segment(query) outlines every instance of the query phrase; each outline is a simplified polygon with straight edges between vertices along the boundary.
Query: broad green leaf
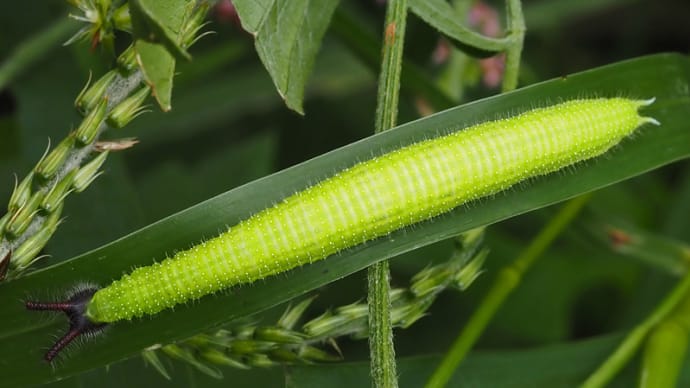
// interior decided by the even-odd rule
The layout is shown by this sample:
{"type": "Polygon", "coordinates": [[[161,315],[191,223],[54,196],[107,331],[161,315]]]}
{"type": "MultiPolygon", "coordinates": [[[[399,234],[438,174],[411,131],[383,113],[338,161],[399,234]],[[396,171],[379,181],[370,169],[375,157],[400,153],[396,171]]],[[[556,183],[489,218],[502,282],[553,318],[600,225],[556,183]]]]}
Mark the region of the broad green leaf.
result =
{"type": "MultiPolygon", "coordinates": [[[[482,352],[470,355],[455,373],[448,387],[530,388],[535,387],[566,388],[579,386],[593,369],[613,350],[620,340],[620,336],[614,335],[584,341],[560,344],[536,349],[482,352]]],[[[320,387],[343,388],[368,386],[370,382],[369,362],[358,362],[327,365],[296,367],[290,368],[289,376],[286,380],[288,388],[305,387],[320,387]]],[[[440,356],[402,358],[398,360],[399,381],[400,387],[422,387],[440,361],[440,356]]],[[[638,376],[629,369],[613,383],[612,387],[634,387],[638,376]]],[[[685,363],[685,370],[680,379],[678,387],[690,384],[690,358],[685,363]]]]}
{"type": "Polygon", "coordinates": [[[192,11],[192,3],[188,0],[163,1],[143,0],[133,0],[130,5],[135,42],[135,50],[137,54],[137,60],[144,74],[146,81],[152,89],[152,93],[162,110],[168,112],[171,108],[171,98],[175,65],[175,58],[190,59],[189,55],[180,45],[178,37],[188,13],[192,11]]]}
{"type": "Polygon", "coordinates": [[[493,38],[485,36],[473,31],[462,24],[464,21],[464,16],[457,13],[447,1],[443,0],[409,0],[409,4],[410,10],[430,25],[450,39],[455,45],[471,54],[482,57],[491,56],[506,49],[510,45],[511,41],[509,37],[503,38],[493,38]]]}
{"type": "Polygon", "coordinates": [[[171,98],[175,65],[175,59],[164,46],[158,44],[146,42],[142,40],[135,41],[135,50],[137,54],[137,60],[145,78],[147,84],[151,87],[152,93],[162,110],[166,112],[171,110],[171,98]]]}
{"type": "Polygon", "coordinates": [[[234,4],[245,29],[255,36],[255,46],[260,58],[271,76],[276,87],[289,108],[303,114],[304,86],[312,68],[323,37],[339,0],[322,0],[318,1],[302,0],[234,0],[234,4]]]}
{"type": "Polygon", "coordinates": [[[263,310],[364,268],[373,263],[455,235],[471,228],[496,222],[600,188],[690,156],[690,129],[687,122],[687,113],[690,108],[690,61],[685,55],[665,54],[635,59],[545,82],[513,92],[463,105],[407,124],[349,145],[285,170],[242,186],[154,224],[110,244],[63,263],[1,285],[0,297],[5,302],[0,317],[0,385],[34,384],[59,379],[136,355],[143,348],[184,338],[198,332],[263,310]],[[447,128],[461,128],[469,123],[511,115],[535,106],[589,95],[594,96],[625,95],[643,98],[656,97],[658,101],[644,112],[663,123],[658,127],[647,127],[605,156],[581,165],[565,174],[557,173],[542,177],[493,197],[455,210],[445,215],[348,250],[328,259],[246,286],[240,287],[140,320],[115,324],[108,333],[78,349],[73,347],[64,361],[53,369],[41,361],[42,353],[56,331],[65,331],[66,321],[61,315],[50,321],[25,311],[21,302],[29,295],[33,298],[45,297],[48,289],[55,298],[78,282],[89,281],[105,285],[135,267],[150,264],[177,250],[186,248],[221,231],[284,197],[358,161],[438,134],[447,128]]]}
{"type": "Polygon", "coordinates": [[[178,37],[185,19],[185,15],[189,12],[194,3],[189,0],[168,0],[164,1],[150,0],[132,0],[129,2],[134,36],[135,40],[143,40],[148,42],[161,44],[167,48],[169,52],[179,59],[191,59],[190,55],[181,45],[178,37]]]}

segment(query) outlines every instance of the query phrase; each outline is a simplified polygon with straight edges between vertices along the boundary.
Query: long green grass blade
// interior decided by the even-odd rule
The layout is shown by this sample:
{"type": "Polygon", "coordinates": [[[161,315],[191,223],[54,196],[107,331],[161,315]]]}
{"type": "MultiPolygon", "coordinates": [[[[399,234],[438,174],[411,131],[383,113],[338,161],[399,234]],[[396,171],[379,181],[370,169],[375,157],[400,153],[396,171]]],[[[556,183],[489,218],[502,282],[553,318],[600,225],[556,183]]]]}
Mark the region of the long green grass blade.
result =
{"type": "Polygon", "coordinates": [[[2,285],[0,292],[3,307],[0,312],[0,386],[36,384],[59,379],[136,355],[143,348],[184,338],[198,332],[263,310],[364,268],[376,262],[455,235],[471,228],[496,222],[600,188],[690,156],[690,126],[687,121],[687,113],[690,108],[690,60],[683,55],[666,54],[640,58],[549,81],[499,96],[478,101],[406,124],[339,149],[280,172],[239,187],[74,259],[2,285]],[[77,349],[73,348],[67,358],[54,368],[41,362],[41,355],[55,333],[63,329],[66,323],[62,317],[53,320],[39,317],[24,310],[22,301],[28,297],[45,297],[48,291],[57,298],[62,291],[84,281],[106,284],[137,266],[147,265],[177,250],[186,248],[294,192],[362,159],[475,122],[507,116],[533,107],[585,96],[617,96],[656,97],[658,102],[644,112],[662,122],[660,127],[647,127],[605,156],[564,173],[556,173],[521,186],[411,228],[351,249],[332,258],[247,286],[240,287],[139,321],[114,325],[106,335],[77,349]]]}

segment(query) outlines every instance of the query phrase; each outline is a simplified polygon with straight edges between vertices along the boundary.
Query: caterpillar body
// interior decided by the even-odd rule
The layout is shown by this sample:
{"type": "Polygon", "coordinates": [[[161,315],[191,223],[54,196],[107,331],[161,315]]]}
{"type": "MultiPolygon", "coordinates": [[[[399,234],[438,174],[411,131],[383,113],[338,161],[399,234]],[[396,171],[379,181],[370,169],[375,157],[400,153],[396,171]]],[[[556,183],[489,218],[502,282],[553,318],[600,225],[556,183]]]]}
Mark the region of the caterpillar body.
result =
{"type": "Polygon", "coordinates": [[[357,164],[286,198],[282,202],[257,213],[218,236],[152,265],[138,268],[102,289],[83,290],[61,303],[27,303],[28,309],[59,310],[67,312],[71,321],[70,332],[45,355],[49,361],[76,335],[96,331],[105,324],[156,313],[179,304],[243,283],[248,283],[309,263],[323,259],[338,252],[449,211],[463,204],[503,190],[523,180],[552,172],[604,153],[644,123],[658,123],[652,118],[639,116],[638,109],[654,101],[619,98],[572,100],[548,107],[531,110],[511,118],[485,122],[447,135],[413,144],[357,164]],[[75,323],[74,315],[81,320],[75,323]]]}

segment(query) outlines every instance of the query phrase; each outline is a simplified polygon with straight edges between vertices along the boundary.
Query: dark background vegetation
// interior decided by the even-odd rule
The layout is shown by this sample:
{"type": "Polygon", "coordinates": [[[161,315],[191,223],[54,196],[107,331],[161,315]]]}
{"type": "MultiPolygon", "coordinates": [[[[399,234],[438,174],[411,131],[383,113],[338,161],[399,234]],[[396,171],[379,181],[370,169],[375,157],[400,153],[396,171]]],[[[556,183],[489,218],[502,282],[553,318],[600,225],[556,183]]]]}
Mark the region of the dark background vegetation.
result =
{"type": "MultiPolygon", "coordinates": [[[[216,20],[208,27],[216,32],[191,49],[196,61],[179,66],[171,113],[151,112],[110,137],[136,136],[142,142],[133,149],[109,158],[105,174],[84,193],[70,198],[65,211],[66,220],[44,252],[52,256],[44,264],[57,262],[101,245],[166,216],[249,181],[372,134],[376,88],[375,70],[365,67],[334,34],[327,34],[308,88],[304,117],[286,109],[256,56],[250,36],[232,22],[216,20]]],[[[627,328],[641,320],[666,292],[671,277],[614,253],[592,236],[592,223],[614,220],[689,242],[690,167],[685,161],[598,192],[578,222],[551,248],[507,302],[480,341],[478,350],[530,348],[587,338],[627,328]]],[[[522,62],[521,86],[646,54],[670,51],[686,53],[690,50],[690,3],[682,0],[644,1],[527,0],[523,3],[528,30],[522,62]]],[[[0,203],[7,203],[16,176],[23,177],[44,152],[48,138],[58,141],[79,121],[71,102],[85,83],[90,71],[99,76],[110,66],[102,53],[81,44],[56,48],[0,93],[0,203]]],[[[556,210],[551,207],[490,227],[485,245],[491,249],[485,273],[466,293],[446,292],[432,308],[428,317],[407,330],[395,332],[398,355],[444,352],[486,290],[498,268],[513,259],[556,210]]],[[[40,2],[1,2],[0,7],[0,58],[5,58],[18,43],[68,13],[65,2],[53,0],[40,2]]],[[[411,15],[406,38],[407,59],[424,67],[432,76],[441,70],[429,60],[439,38],[436,32],[411,15]]],[[[452,244],[440,243],[392,260],[393,284],[404,287],[411,276],[432,261],[445,260],[452,244]]],[[[312,317],[330,307],[363,299],[366,281],[360,273],[324,288],[310,311],[312,317]]],[[[375,0],[343,1],[341,6],[356,14],[361,25],[380,36],[384,6],[375,0]]],[[[115,377],[119,368],[137,368],[141,361],[135,359],[115,368],[108,376],[119,383],[160,382],[150,368],[137,377],[115,377]]],[[[338,341],[348,361],[367,358],[366,341],[338,341]]],[[[281,380],[281,368],[269,372],[227,372],[237,378],[281,380]]],[[[404,95],[401,104],[401,123],[418,117],[414,96],[404,95]]],[[[498,92],[476,84],[467,86],[464,102],[498,92]]],[[[179,382],[191,381],[188,367],[178,365],[179,382]]],[[[270,323],[280,309],[256,320],[270,323]]],[[[502,11],[502,2],[493,2],[502,11]]]]}

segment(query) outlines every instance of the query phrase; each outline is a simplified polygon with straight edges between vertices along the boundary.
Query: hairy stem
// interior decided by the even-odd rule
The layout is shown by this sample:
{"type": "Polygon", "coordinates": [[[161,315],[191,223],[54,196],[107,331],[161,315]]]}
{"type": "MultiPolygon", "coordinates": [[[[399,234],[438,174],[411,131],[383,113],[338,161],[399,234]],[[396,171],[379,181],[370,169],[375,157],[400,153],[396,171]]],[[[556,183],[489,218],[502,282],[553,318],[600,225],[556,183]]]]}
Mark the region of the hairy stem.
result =
{"type": "MultiPolygon", "coordinates": [[[[369,329],[370,336],[369,340],[373,386],[378,387],[398,387],[392,328],[389,275],[389,265],[386,260],[369,267],[368,280],[369,329]]],[[[407,0],[390,0],[388,4],[384,29],[382,63],[378,89],[375,131],[380,132],[394,127],[397,121],[400,80],[404,43],[404,35],[406,26],[407,0]]]]}
{"type": "Polygon", "coordinates": [[[526,28],[520,0],[507,0],[507,11],[509,34],[512,38],[512,43],[506,51],[506,58],[505,69],[502,87],[503,92],[514,90],[518,84],[518,79],[521,55],[526,28]]]}

